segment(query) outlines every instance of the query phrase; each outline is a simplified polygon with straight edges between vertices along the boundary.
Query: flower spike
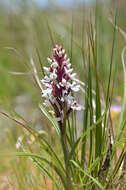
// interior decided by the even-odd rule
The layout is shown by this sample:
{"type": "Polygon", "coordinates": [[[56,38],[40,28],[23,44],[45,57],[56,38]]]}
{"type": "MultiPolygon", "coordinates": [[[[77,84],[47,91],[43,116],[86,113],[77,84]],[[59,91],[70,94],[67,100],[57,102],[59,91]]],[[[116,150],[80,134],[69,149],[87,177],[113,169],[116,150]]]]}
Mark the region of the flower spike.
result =
{"type": "Polygon", "coordinates": [[[48,106],[49,106],[50,103],[53,107],[58,121],[59,121],[63,122],[64,116],[66,114],[68,116],[71,111],[74,110],[81,110],[82,108],[77,102],[73,96],[73,92],[78,92],[80,89],[80,85],[74,80],[76,75],[76,73],[71,73],[73,72],[73,68],[71,68],[71,65],[69,61],[70,61],[64,49],[60,46],[56,45],[53,50],[53,53],[52,58],[48,58],[48,59],[50,66],[44,68],[46,75],[42,81],[41,79],[42,84],[44,84],[45,88],[42,93],[42,97],[46,98],[44,104],[48,106]],[[64,111],[65,110],[66,113],[65,114],[64,111]]]}

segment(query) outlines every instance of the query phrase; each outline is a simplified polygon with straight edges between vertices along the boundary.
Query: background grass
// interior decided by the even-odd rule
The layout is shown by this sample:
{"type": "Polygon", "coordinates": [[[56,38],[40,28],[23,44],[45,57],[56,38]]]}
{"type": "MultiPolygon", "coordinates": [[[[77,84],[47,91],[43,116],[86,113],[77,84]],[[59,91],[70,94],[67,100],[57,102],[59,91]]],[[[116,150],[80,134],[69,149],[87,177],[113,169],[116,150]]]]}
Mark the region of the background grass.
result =
{"type": "MultiPolygon", "coordinates": [[[[31,52],[38,68],[40,78],[42,78],[42,73],[36,49],[39,51],[40,57],[43,65],[47,65],[47,58],[50,54],[52,49],[52,38],[56,44],[60,44],[64,46],[70,57],[71,55],[71,43],[72,45],[72,64],[79,77],[84,82],[87,72],[85,65],[85,57],[87,57],[87,35],[90,23],[95,23],[95,4],[71,8],[65,8],[53,6],[49,6],[48,9],[41,9],[40,7],[28,5],[25,1],[21,1],[22,3],[18,9],[13,9],[6,6],[0,6],[0,105],[1,109],[18,112],[37,129],[41,130],[45,129],[50,143],[55,143],[56,140],[54,131],[45,117],[41,113],[38,107],[38,103],[42,101],[40,94],[30,74],[17,74],[12,72],[29,72],[29,68],[27,68],[27,63],[29,66],[29,55],[31,52]],[[84,49],[83,56],[82,55],[82,45],[84,49]]],[[[119,2],[111,1],[107,3],[98,2],[97,9],[97,25],[98,31],[97,36],[98,40],[97,44],[98,58],[98,76],[101,83],[100,88],[103,92],[107,90],[109,72],[111,60],[114,29],[112,25],[109,21],[109,17],[113,19],[117,9],[117,23],[125,32],[125,1],[123,0],[119,2]]],[[[44,177],[40,174],[40,170],[33,166],[31,161],[24,158],[19,159],[18,157],[12,156],[1,156],[0,161],[0,181],[1,189],[13,189],[17,186],[17,189],[37,189],[52,188],[50,180],[45,175],[44,177]]],[[[125,43],[118,32],[116,31],[113,54],[113,60],[112,79],[115,78],[114,84],[112,105],[120,105],[121,103],[123,92],[123,71],[121,61],[121,53],[125,43]]],[[[0,152],[7,153],[16,152],[15,145],[19,136],[24,136],[24,143],[27,149],[27,133],[14,123],[0,115],[0,152]]],[[[30,136],[33,151],[37,153],[41,151],[41,149],[30,136]]],[[[78,116],[78,125],[82,125],[82,116],[78,116]]],[[[92,81],[93,88],[95,88],[94,77],[92,81]]],[[[78,100],[83,102],[82,94],[78,100]]],[[[60,150],[56,147],[59,153],[60,155],[60,150]]],[[[116,123],[116,120],[112,121],[116,123]]]]}

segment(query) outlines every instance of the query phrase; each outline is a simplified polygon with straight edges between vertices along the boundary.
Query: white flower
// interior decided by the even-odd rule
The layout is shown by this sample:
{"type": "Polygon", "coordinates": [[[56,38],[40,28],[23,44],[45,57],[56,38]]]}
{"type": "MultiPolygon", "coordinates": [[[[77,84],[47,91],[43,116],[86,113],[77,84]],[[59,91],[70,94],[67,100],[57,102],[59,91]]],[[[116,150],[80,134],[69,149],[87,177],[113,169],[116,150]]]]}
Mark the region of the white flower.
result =
{"type": "Polygon", "coordinates": [[[67,58],[67,54],[65,54],[64,57],[65,60],[67,58]]]}
{"type": "Polygon", "coordinates": [[[74,101],[73,102],[71,106],[72,109],[74,110],[81,111],[82,110],[82,106],[76,103],[78,102],[74,101]]]}
{"type": "Polygon", "coordinates": [[[65,66],[65,70],[66,74],[71,74],[73,70],[73,68],[69,69],[68,70],[65,66]]]}
{"type": "Polygon", "coordinates": [[[70,75],[70,78],[73,79],[74,79],[74,78],[76,75],[76,73],[74,73],[70,75]]]}
{"type": "Polygon", "coordinates": [[[52,80],[47,76],[45,76],[44,79],[41,80],[41,81],[43,84],[48,83],[52,80]]]}
{"type": "Polygon", "coordinates": [[[47,88],[51,88],[53,86],[49,83],[45,83],[45,85],[47,88]]]}
{"type": "Polygon", "coordinates": [[[57,74],[55,73],[55,69],[50,75],[50,79],[52,80],[57,78],[57,74]]]}
{"type": "Polygon", "coordinates": [[[21,144],[23,140],[23,136],[19,136],[16,143],[16,149],[19,150],[17,149],[21,148],[21,144]]]}
{"type": "Polygon", "coordinates": [[[59,51],[58,55],[60,56],[58,57],[62,57],[63,54],[62,51],[59,51]]]}
{"type": "Polygon", "coordinates": [[[65,101],[64,97],[61,97],[61,101],[64,102],[65,101]]]}
{"type": "Polygon", "coordinates": [[[46,67],[43,67],[44,71],[48,73],[50,72],[50,68],[46,67]]]}
{"type": "Polygon", "coordinates": [[[55,60],[54,63],[53,61],[51,66],[55,68],[59,65],[58,64],[55,60]]]}
{"type": "Polygon", "coordinates": [[[68,102],[68,104],[71,108],[71,104],[72,105],[74,98],[70,95],[66,97],[68,102]]]}
{"type": "Polygon", "coordinates": [[[75,82],[73,82],[71,86],[72,91],[77,92],[80,90],[80,85],[75,82]]]}
{"type": "Polygon", "coordinates": [[[66,53],[65,52],[65,49],[62,49],[62,54],[66,53]]]}
{"type": "Polygon", "coordinates": [[[71,66],[70,62],[67,66],[69,69],[71,66]]]}
{"type": "Polygon", "coordinates": [[[49,63],[52,63],[52,59],[48,58],[47,59],[49,63]]]}
{"type": "Polygon", "coordinates": [[[42,97],[45,97],[46,98],[51,96],[52,90],[51,88],[46,88],[48,89],[43,90],[42,97]]]}
{"type": "Polygon", "coordinates": [[[60,85],[59,84],[55,85],[59,88],[60,88],[60,85]]]}
{"type": "Polygon", "coordinates": [[[77,111],[81,111],[82,109],[83,108],[79,105],[75,105],[71,106],[72,109],[77,111]]]}

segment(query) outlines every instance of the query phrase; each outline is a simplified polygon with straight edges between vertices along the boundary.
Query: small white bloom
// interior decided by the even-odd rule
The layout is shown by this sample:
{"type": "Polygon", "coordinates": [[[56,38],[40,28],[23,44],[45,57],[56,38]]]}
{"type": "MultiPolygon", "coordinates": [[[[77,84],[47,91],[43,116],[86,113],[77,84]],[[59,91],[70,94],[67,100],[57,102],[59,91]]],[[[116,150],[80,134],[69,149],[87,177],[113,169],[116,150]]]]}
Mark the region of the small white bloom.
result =
{"type": "Polygon", "coordinates": [[[56,117],[56,121],[58,122],[62,120],[61,117],[56,117]]]}
{"type": "Polygon", "coordinates": [[[82,110],[82,106],[76,103],[76,102],[75,100],[71,106],[72,109],[74,110],[81,111],[82,110]]]}
{"type": "Polygon", "coordinates": [[[47,67],[43,67],[43,69],[47,72],[51,71],[49,70],[51,69],[47,67]]]}
{"type": "Polygon", "coordinates": [[[67,91],[70,87],[71,89],[71,83],[69,82],[68,82],[65,84],[67,91]]]}
{"type": "Polygon", "coordinates": [[[50,78],[46,78],[45,80],[45,78],[41,80],[41,83],[45,85],[46,87],[46,83],[47,85],[50,81],[50,78]]]}
{"type": "Polygon", "coordinates": [[[80,89],[80,85],[75,85],[70,88],[75,92],[78,92],[80,89]]]}
{"type": "Polygon", "coordinates": [[[17,140],[16,145],[16,149],[19,149],[21,147],[22,139],[23,141],[23,136],[20,136],[17,140]]]}
{"type": "Polygon", "coordinates": [[[71,95],[69,95],[65,97],[65,99],[67,102],[69,107],[71,107],[72,104],[74,99],[71,95]]]}
{"type": "Polygon", "coordinates": [[[69,69],[71,66],[70,62],[67,66],[69,69]]]}
{"type": "Polygon", "coordinates": [[[68,65],[70,61],[69,57],[66,61],[66,62],[68,65]]]}
{"type": "Polygon", "coordinates": [[[53,66],[55,69],[58,65],[58,63],[56,61],[54,61],[51,66],[53,66]]]}
{"type": "Polygon", "coordinates": [[[45,84],[45,80],[43,79],[41,80],[40,80],[42,84],[45,84]]]}
{"type": "Polygon", "coordinates": [[[75,86],[77,84],[74,80],[71,85],[71,87],[75,86]]]}
{"type": "Polygon", "coordinates": [[[62,90],[62,96],[64,100],[65,97],[65,90],[62,90]]]}
{"type": "Polygon", "coordinates": [[[45,86],[48,88],[52,88],[52,85],[48,83],[45,83],[45,86]]]}
{"type": "Polygon", "coordinates": [[[55,69],[50,75],[50,77],[52,80],[57,78],[57,76],[55,72],[55,69]]]}
{"type": "Polygon", "coordinates": [[[47,107],[51,105],[50,104],[49,100],[46,99],[43,104],[44,105],[47,107]]]}
{"type": "Polygon", "coordinates": [[[65,54],[64,57],[65,60],[67,58],[67,54],[65,54]]]}
{"type": "Polygon", "coordinates": [[[64,100],[64,97],[61,97],[61,101],[64,102],[65,98],[64,100]]]}
{"type": "Polygon", "coordinates": [[[72,73],[73,69],[74,68],[68,69],[65,67],[64,67],[66,74],[68,74],[72,73]]]}
{"type": "Polygon", "coordinates": [[[71,106],[72,109],[77,111],[81,111],[82,109],[83,108],[79,105],[73,106],[75,105],[71,106]]]}
{"type": "Polygon", "coordinates": [[[62,54],[66,53],[65,52],[65,49],[62,49],[62,54]]]}
{"type": "Polygon", "coordinates": [[[62,57],[62,51],[59,51],[58,55],[60,56],[58,57],[62,57]]]}
{"type": "Polygon", "coordinates": [[[52,92],[52,89],[50,88],[45,89],[47,90],[43,90],[42,98],[43,97],[45,97],[46,98],[50,96],[52,92]]]}
{"type": "Polygon", "coordinates": [[[63,90],[64,94],[64,97],[67,93],[67,90],[63,90]]]}
{"type": "Polygon", "coordinates": [[[65,86],[66,82],[66,79],[63,78],[62,80],[62,84],[64,84],[65,86]]]}
{"type": "Polygon", "coordinates": [[[72,73],[73,69],[72,67],[71,69],[67,70],[68,74],[72,73]]]}
{"type": "Polygon", "coordinates": [[[52,59],[48,58],[47,59],[49,63],[52,63],[52,59]]]}
{"type": "Polygon", "coordinates": [[[45,82],[49,83],[50,82],[50,78],[47,76],[45,76],[44,79],[45,82]]]}
{"type": "Polygon", "coordinates": [[[59,82],[59,84],[62,88],[64,86],[63,83],[59,82]]]}
{"type": "Polygon", "coordinates": [[[60,88],[60,85],[59,84],[55,85],[59,88],[60,88]]]}
{"type": "Polygon", "coordinates": [[[56,103],[56,98],[52,96],[50,96],[49,99],[52,104],[56,103]]]}
{"type": "Polygon", "coordinates": [[[74,79],[74,78],[76,75],[76,73],[74,73],[70,75],[70,78],[73,79],[74,79]]]}

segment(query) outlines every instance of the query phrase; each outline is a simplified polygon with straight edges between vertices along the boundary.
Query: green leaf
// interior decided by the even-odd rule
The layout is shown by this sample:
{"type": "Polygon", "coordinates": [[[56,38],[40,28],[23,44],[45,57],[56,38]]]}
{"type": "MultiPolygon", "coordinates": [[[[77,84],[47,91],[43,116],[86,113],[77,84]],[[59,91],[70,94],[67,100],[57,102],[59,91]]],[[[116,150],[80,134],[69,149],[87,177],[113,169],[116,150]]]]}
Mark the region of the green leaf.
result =
{"type": "Polygon", "coordinates": [[[77,148],[82,141],[83,143],[83,139],[84,139],[86,135],[89,135],[87,134],[91,132],[90,131],[94,129],[95,127],[96,129],[96,127],[100,122],[101,124],[102,119],[103,120],[105,113],[104,113],[95,124],[92,124],[92,126],[90,126],[86,132],[80,136],[74,144],[70,152],[68,157],[67,164],[68,164],[72,157],[74,155],[77,148]]]}
{"type": "MultiPolygon", "coordinates": [[[[60,178],[65,187],[66,187],[65,177],[62,172],[62,170],[61,172],[59,168],[57,168],[57,166],[55,164],[49,161],[45,158],[39,155],[34,154],[29,152],[16,152],[8,155],[12,155],[20,157],[29,157],[33,159],[33,163],[34,162],[38,161],[35,159],[38,159],[46,163],[48,166],[49,167],[53,169],[54,169],[54,170],[60,178]]],[[[42,168],[44,168],[42,163],[39,162],[39,166],[42,168]]],[[[50,176],[51,174],[47,176],[52,177],[50,178],[53,179],[54,182],[54,178],[51,176],[50,176]]],[[[48,175],[49,173],[48,171],[48,173],[46,172],[48,175]]],[[[56,182],[55,183],[56,185],[56,182]]]]}
{"type": "Polygon", "coordinates": [[[99,181],[85,171],[73,160],[70,161],[74,164],[74,166],[80,170],[80,172],[84,173],[86,175],[91,179],[92,179],[93,182],[98,186],[100,190],[104,190],[104,188],[99,181]]]}
{"type": "Polygon", "coordinates": [[[43,105],[39,104],[39,107],[42,112],[47,118],[50,122],[56,131],[58,135],[59,136],[60,136],[60,132],[58,124],[57,124],[48,112],[44,107],[43,105]]]}

